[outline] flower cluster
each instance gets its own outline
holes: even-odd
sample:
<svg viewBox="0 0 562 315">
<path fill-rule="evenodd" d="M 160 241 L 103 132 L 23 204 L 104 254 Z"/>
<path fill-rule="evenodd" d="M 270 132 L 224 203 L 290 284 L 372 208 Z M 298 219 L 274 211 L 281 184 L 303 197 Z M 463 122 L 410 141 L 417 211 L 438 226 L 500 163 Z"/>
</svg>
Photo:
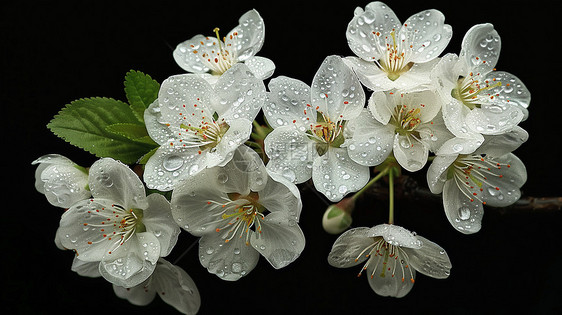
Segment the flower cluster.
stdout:
<svg viewBox="0 0 562 315">
<path fill-rule="evenodd" d="M 298 185 L 311 180 L 316 190 L 336 204 L 323 217 L 330 222 L 329 233 L 340 233 L 350 226 L 355 199 L 381 177 L 388 176 L 390 200 L 389 223 L 349 229 L 337 238 L 328 257 L 329 264 L 342 269 L 363 263 L 371 287 L 378 295 L 402 297 L 412 289 L 417 272 L 436 278 L 447 278 L 452 265 L 443 247 L 394 224 L 393 181 L 402 171 L 417 172 L 426 168 L 430 192 L 443 195 L 445 214 L 454 229 L 466 234 L 480 230 L 484 206 L 507 206 L 518 200 L 527 175 L 523 164 L 513 153 L 529 136 L 518 124 L 528 117 L 529 92 L 516 76 L 495 69 L 500 49 L 500 37 L 491 24 L 476 24 L 464 36 L 460 53 L 442 55 L 453 34 L 441 11 L 427 10 L 409 17 L 403 24 L 386 4 L 372 1 L 364 9 L 357 8 L 346 30 L 347 41 L 354 56 L 327 55 L 309 84 L 283 75 L 271 78 L 276 66 L 270 59 L 256 55 L 264 44 L 265 23 L 255 9 L 243 14 L 237 26 L 221 38 L 217 27 L 214 36 L 197 35 L 177 46 L 172 57 L 187 73 L 172 75 L 151 90 L 128 97 L 136 122 L 106 122 L 105 132 L 140 151 L 130 164 L 118 160 L 123 151 L 98 151 L 99 159 L 86 169 L 60 155 L 52 154 L 37 158 L 36 187 L 54 207 L 64 208 L 55 240 L 58 247 L 75 251 L 72 270 L 83 276 L 102 277 L 113 284 L 116 295 L 140 306 L 150 303 L 158 292 L 163 300 L 185 314 L 196 313 L 200 306 L 200 295 L 192 279 L 181 268 L 165 260 L 175 246 L 181 229 L 198 238 L 200 263 L 209 273 L 233 282 L 251 273 L 262 255 L 275 270 L 293 263 L 303 252 L 306 242 L 298 221 L 303 207 Z M 55 128 L 65 116 L 60 114 L 50 126 Z M 141 86 L 150 86 L 151 79 L 143 76 Z M 137 74 L 131 76 L 127 84 L 136 84 Z M 369 179 L 374 167 L 379 174 Z M 146 106 L 139 111 L 139 98 Z M 258 121 L 262 111 L 265 125 Z"/>
</svg>

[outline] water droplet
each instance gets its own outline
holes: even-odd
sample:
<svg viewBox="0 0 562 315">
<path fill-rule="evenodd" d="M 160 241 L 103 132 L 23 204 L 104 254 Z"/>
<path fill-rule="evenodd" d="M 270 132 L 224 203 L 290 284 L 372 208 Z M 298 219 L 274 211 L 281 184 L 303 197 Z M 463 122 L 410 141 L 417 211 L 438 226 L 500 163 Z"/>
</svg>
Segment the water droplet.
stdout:
<svg viewBox="0 0 562 315">
<path fill-rule="evenodd" d="M 174 171 L 178 169 L 184 164 L 183 158 L 177 155 L 168 155 L 164 160 L 162 164 L 164 168 L 168 171 Z"/>
<path fill-rule="evenodd" d="M 464 206 L 458 209 L 458 215 L 461 220 L 467 220 L 471 217 L 470 216 L 471 213 L 469 208 L 465 206 Z"/>
</svg>

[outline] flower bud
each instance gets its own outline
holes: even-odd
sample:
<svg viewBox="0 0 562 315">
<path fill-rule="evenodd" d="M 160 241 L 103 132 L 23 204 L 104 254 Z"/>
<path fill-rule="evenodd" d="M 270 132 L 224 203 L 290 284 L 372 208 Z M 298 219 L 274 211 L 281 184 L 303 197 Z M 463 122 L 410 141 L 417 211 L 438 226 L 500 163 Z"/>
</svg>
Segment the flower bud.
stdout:
<svg viewBox="0 0 562 315">
<path fill-rule="evenodd" d="M 327 233 L 334 234 L 338 234 L 344 231 L 350 226 L 352 222 L 352 218 L 350 214 L 355 206 L 355 200 L 351 198 L 345 198 L 337 204 L 332 205 L 328 207 L 323 216 L 322 221 L 322 225 L 324 229 Z"/>
</svg>

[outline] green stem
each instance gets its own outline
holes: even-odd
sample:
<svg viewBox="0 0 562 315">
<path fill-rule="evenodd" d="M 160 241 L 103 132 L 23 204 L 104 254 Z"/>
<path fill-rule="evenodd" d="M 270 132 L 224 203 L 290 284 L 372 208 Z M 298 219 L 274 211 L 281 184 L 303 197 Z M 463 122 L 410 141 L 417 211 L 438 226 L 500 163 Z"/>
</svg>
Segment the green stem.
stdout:
<svg viewBox="0 0 562 315">
<path fill-rule="evenodd" d="M 388 175 L 389 177 L 389 224 L 394 224 L 394 178 L 393 169 L 391 168 Z"/>
<path fill-rule="evenodd" d="M 388 174 L 391 168 L 392 167 L 387 167 L 384 169 L 367 183 L 363 188 L 354 194 L 351 198 L 354 200 L 355 200 L 371 186 L 381 178 L 387 174 Z"/>
</svg>

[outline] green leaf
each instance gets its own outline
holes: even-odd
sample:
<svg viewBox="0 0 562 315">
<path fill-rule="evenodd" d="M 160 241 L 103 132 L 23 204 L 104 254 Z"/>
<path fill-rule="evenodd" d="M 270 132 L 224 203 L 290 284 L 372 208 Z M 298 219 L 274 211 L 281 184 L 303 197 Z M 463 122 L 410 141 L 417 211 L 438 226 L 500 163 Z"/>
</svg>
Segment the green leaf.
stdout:
<svg viewBox="0 0 562 315">
<path fill-rule="evenodd" d="M 126 74 L 124 83 L 126 96 L 134 115 L 140 122 L 144 122 L 144 110 L 157 99 L 159 88 L 160 90 L 160 85 L 157 81 L 153 80 L 150 76 L 139 71 L 131 70 Z"/>
<path fill-rule="evenodd" d="M 111 157 L 127 164 L 134 164 L 143 156 L 157 146 L 153 142 L 148 144 L 140 129 L 146 128 L 137 120 L 128 104 L 114 99 L 97 97 L 76 100 L 65 106 L 51 121 L 47 126 L 53 133 L 71 144 L 81 148 L 99 157 Z"/>
</svg>

